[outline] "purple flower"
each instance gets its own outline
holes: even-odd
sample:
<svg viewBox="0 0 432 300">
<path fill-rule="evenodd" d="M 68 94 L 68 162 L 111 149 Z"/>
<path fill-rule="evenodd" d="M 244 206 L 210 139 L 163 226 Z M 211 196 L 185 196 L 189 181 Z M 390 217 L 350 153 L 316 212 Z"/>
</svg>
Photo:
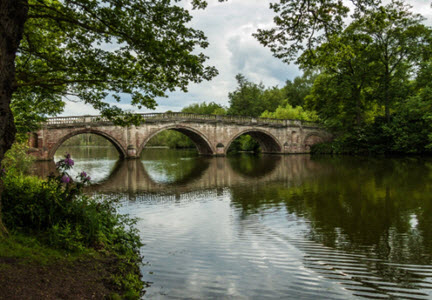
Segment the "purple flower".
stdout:
<svg viewBox="0 0 432 300">
<path fill-rule="evenodd" d="M 65 156 L 66 159 L 70 159 L 71 155 L 68 153 L 66 153 Z"/>
<path fill-rule="evenodd" d="M 88 175 L 86 178 L 87 181 L 90 181 L 91 179 L 90 175 L 89 177 Z"/>
<path fill-rule="evenodd" d="M 74 161 L 72 159 L 68 158 L 67 157 L 64 161 L 64 163 L 68 166 L 73 166 L 74 165 Z"/>
<path fill-rule="evenodd" d="M 66 175 L 64 175 L 61 179 L 62 182 L 65 183 L 69 183 L 70 181 L 70 177 Z"/>
<path fill-rule="evenodd" d="M 82 171 L 80 175 L 81 177 L 85 178 L 87 175 L 85 171 Z"/>
</svg>

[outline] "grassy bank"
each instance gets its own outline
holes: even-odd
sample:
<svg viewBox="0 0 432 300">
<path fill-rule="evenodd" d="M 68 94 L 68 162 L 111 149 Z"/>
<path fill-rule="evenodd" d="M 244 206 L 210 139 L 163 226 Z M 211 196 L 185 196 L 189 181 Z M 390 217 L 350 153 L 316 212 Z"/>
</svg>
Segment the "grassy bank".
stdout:
<svg viewBox="0 0 432 300">
<path fill-rule="evenodd" d="M 136 221 L 117 213 L 115 200 L 91 198 L 83 194 L 82 189 L 90 181 L 90 177 L 83 171 L 76 179 L 69 176 L 67 170 L 73 167 L 74 163 L 71 157 L 68 155 L 57 164 L 59 175 L 43 179 L 22 173 L 25 168 L 21 166 L 17 168 L 13 164 L 3 171 L 2 214 L 3 223 L 9 231 L 9 235 L 0 239 L 0 299 L 94 299 L 138 299 L 142 295 L 144 284 L 141 280 L 139 266 L 141 259 L 139 250 L 142 245 L 134 225 Z"/>
</svg>

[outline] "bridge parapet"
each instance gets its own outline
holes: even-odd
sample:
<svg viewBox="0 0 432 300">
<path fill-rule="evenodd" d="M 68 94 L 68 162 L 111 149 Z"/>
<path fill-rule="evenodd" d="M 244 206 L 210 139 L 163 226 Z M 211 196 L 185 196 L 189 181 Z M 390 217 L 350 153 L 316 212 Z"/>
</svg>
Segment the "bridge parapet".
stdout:
<svg viewBox="0 0 432 300">
<path fill-rule="evenodd" d="M 172 120 L 187 122 L 191 121 L 214 122 L 220 122 L 234 124 L 249 124 L 269 126 L 286 127 L 298 127 L 303 126 L 316 128 L 320 128 L 319 124 L 311 122 L 298 120 L 286 119 L 256 118 L 245 116 L 217 115 L 212 115 L 188 113 L 175 112 L 173 113 L 146 113 L 136 114 L 143 118 L 143 123 L 148 122 L 155 122 L 174 121 Z M 45 124 L 47 126 L 60 126 L 64 125 L 67 126 L 90 123 L 109 124 L 113 123 L 105 117 L 87 115 L 89 116 L 78 116 L 58 117 L 48 118 Z"/>
</svg>

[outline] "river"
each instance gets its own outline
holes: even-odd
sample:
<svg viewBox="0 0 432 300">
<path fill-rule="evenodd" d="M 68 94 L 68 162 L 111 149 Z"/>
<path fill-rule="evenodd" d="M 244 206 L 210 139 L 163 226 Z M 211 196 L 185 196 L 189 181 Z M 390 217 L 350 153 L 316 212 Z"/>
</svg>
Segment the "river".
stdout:
<svg viewBox="0 0 432 300">
<path fill-rule="evenodd" d="M 432 299 L 432 158 L 313 157 L 306 155 L 272 156 L 268 155 L 255 156 L 246 154 L 223 158 L 199 157 L 196 152 L 161 149 L 146 149 L 139 160 L 118 161 L 115 148 L 95 147 L 62 147 L 56 154 L 69 152 L 75 160 L 75 172 L 85 171 L 91 175 L 94 183 L 86 192 L 120 197 L 120 211 L 139 219 L 137 224 L 143 243 L 142 252 L 145 264 L 141 268 L 144 280 L 150 283 L 144 298 L 153 299 L 379 299 Z M 39 173 L 47 175 L 53 167 L 53 163 L 38 163 Z"/>
</svg>

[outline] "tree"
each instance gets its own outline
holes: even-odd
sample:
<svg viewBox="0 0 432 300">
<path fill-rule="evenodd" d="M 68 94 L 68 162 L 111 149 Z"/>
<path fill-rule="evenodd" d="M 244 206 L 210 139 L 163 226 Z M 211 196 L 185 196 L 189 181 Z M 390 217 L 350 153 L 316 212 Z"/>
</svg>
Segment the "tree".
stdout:
<svg viewBox="0 0 432 300">
<path fill-rule="evenodd" d="M 310 71 L 306 71 L 302 76 L 295 77 L 293 81 L 287 80 L 285 85 L 282 90 L 288 103 L 289 104 L 295 107 L 298 106 L 303 106 L 306 96 L 310 94 L 313 84 L 315 80 L 318 75 L 315 73 Z"/>
<path fill-rule="evenodd" d="M 228 114 L 233 115 L 238 115 L 258 117 L 266 110 L 274 111 L 284 100 L 284 96 L 280 89 L 273 87 L 266 89 L 262 83 L 258 84 L 249 81 L 241 74 L 237 74 L 236 78 L 238 85 L 237 89 L 228 94 L 230 106 L 228 110 Z"/>
<path fill-rule="evenodd" d="M 186 92 L 188 83 L 210 79 L 218 73 L 214 67 L 205 67 L 204 62 L 208 58 L 201 53 L 192 52 L 198 47 L 205 48 L 208 44 L 202 31 L 185 26 L 191 19 L 189 12 L 180 6 L 171 4 L 171 1 L 117 0 L 24 0 L 14 1 L 3 1 L 0 8 L 2 19 L 2 30 L 5 34 L 2 38 L 2 76 L 4 76 L 2 89 L 8 93 L 2 93 L 2 104 L 8 106 L 15 91 L 14 101 L 31 103 L 39 98 L 49 96 L 52 102 L 62 103 L 63 97 L 72 97 L 93 105 L 103 115 L 119 122 L 123 119 L 115 117 L 123 113 L 119 108 L 107 102 L 112 101 L 119 101 L 124 94 L 129 94 L 131 103 L 139 108 L 143 106 L 151 108 L 155 106 L 154 98 L 164 96 L 166 92 L 178 88 Z M 194 7 L 205 7 L 205 1 L 193 0 Z M 0 160 L 7 147 L 0 148 Z M 12 120 L 9 113 L 8 126 L 13 127 Z M 12 133 L 6 145 L 14 139 Z M 56 105 L 58 111 L 62 105 Z M 9 70 L 7 74 L 3 70 Z"/>
<path fill-rule="evenodd" d="M 389 5 L 368 9 L 355 15 L 355 19 L 340 33 L 328 37 L 326 41 L 310 51 L 306 51 L 299 57 L 298 61 L 303 68 L 320 68 L 323 77 L 318 81 L 308 102 L 311 108 L 321 112 L 328 110 L 324 119 L 341 117 L 345 118 L 341 125 L 350 128 L 350 125 L 360 126 L 366 120 L 371 120 L 382 111 L 388 123 L 390 122 L 390 109 L 397 103 L 409 96 L 410 79 L 422 59 L 423 53 L 428 51 L 430 44 L 431 29 L 421 23 L 422 17 L 409 12 L 409 7 L 398 1 L 392 1 Z M 331 102 L 339 103 L 325 108 Z M 329 108 L 335 109 L 332 117 Z M 355 120 L 354 124 L 350 124 L 350 120 Z M 325 85 L 317 86 L 325 81 Z M 341 115 L 337 116 L 338 110 Z"/>
<path fill-rule="evenodd" d="M 348 3 L 340 0 L 303 0 L 297 1 L 281 0 L 278 2 L 270 4 L 270 8 L 277 14 L 274 18 L 275 27 L 268 29 L 259 29 L 255 36 L 261 44 L 269 48 L 273 52 L 274 56 L 281 59 L 285 62 L 289 63 L 297 58 L 299 52 L 310 51 L 324 42 L 330 37 L 342 31 L 349 20 L 349 15 L 350 9 Z M 381 1 L 379 0 L 350 0 L 355 13 L 360 13 L 368 8 L 377 6 Z"/>
<path fill-rule="evenodd" d="M 180 111 L 183 112 L 188 113 L 203 114 L 207 114 L 222 115 L 226 114 L 226 108 L 214 102 L 208 102 L 210 103 L 203 102 L 201 103 L 195 103 L 185 107 Z"/>
<path fill-rule="evenodd" d="M 294 107 L 289 104 L 286 104 L 286 106 L 280 106 L 273 112 L 265 111 L 261 116 L 262 118 L 285 119 L 299 120 L 306 121 L 311 121 L 315 122 L 318 121 L 318 117 L 315 112 L 311 111 L 304 110 L 303 107 L 299 106 Z"/>
<path fill-rule="evenodd" d="M 0 6 L 0 162 L 13 142 L 16 131 L 10 106 L 12 96 L 16 92 L 14 101 L 31 102 L 45 95 L 51 95 L 51 100 L 56 100 L 59 109 L 63 97 L 73 97 L 92 105 L 105 116 L 120 124 L 139 121 L 138 117 L 125 113 L 119 108 L 108 103 L 107 96 L 119 102 L 123 94 L 129 94 L 131 103 L 139 107 L 144 106 L 150 108 L 155 106 L 154 98 L 178 88 L 186 92 L 188 83 L 212 79 L 217 73 L 216 68 L 204 66 L 207 56 L 193 51 L 198 47 L 205 48 L 208 44 L 203 32 L 185 26 L 191 19 L 189 12 L 180 6 L 171 4 L 169 0 L 154 1 L 132 0 L 1 0 Z M 192 0 L 194 8 L 203 8 L 207 2 L 203 0 Z"/>
<path fill-rule="evenodd" d="M 356 26 L 349 26 L 342 32 L 329 37 L 327 42 L 322 44 L 311 51 L 306 51 L 299 57 L 298 61 L 303 68 L 319 68 L 321 73 L 315 81 L 310 94 L 306 99 L 306 108 L 316 111 L 322 120 L 333 128 L 344 128 L 348 129 L 360 125 L 364 122 L 366 110 L 370 108 L 370 98 L 367 97 L 367 89 L 373 81 L 374 69 L 371 65 L 372 59 L 372 50 L 371 45 L 373 42 L 370 36 L 357 31 Z"/>
<path fill-rule="evenodd" d="M 266 30 L 259 30 L 255 36 L 264 45 L 270 48 L 275 56 L 288 63 L 295 60 L 305 69 L 319 68 L 323 72 L 327 72 L 326 80 L 330 80 L 329 74 L 333 74 L 330 82 L 334 88 L 337 81 L 338 89 L 345 100 L 352 103 L 347 105 L 355 115 L 354 120 L 357 125 L 362 124 L 367 103 L 375 101 L 381 106 L 388 123 L 390 119 L 391 110 L 397 101 L 407 96 L 405 88 L 414 69 L 421 61 L 423 52 L 430 47 L 430 29 L 421 23 L 423 19 L 420 15 L 412 13 L 409 6 L 398 0 L 394 0 L 386 5 L 380 5 L 380 1 L 353 1 L 354 9 L 348 20 L 349 8 L 345 2 L 330 0 L 318 1 L 314 0 L 295 2 L 282 0 L 270 6 L 277 14 L 274 20 L 276 27 Z M 375 82 L 375 86 L 365 86 L 368 78 Z M 341 90 L 342 85 L 346 86 L 345 91 Z"/>
<path fill-rule="evenodd" d="M 56 115 L 62 112 L 65 105 L 60 96 L 53 94 L 49 94 L 37 91 L 37 87 L 29 87 L 25 88 L 22 88 L 14 94 L 12 101 L 10 106 L 14 116 L 14 121 L 17 132 L 17 140 L 25 140 L 28 138 L 27 133 L 35 131 L 39 128 L 40 124 L 45 121 L 47 116 L 51 116 Z"/>
<path fill-rule="evenodd" d="M 407 82 L 413 70 L 422 61 L 422 54 L 430 45 L 431 30 L 421 22 L 425 19 L 420 15 L 412 13 L 409 6 L 402 1 L 395 0 L 387 5 L 365 11 L 363 15 L 353 22 L 358 31 L 363 33 L 371 37 L 373 41 L 371 53 L 375 54 L 373 61 L 373 67 L 377 73 L 375 78 L 379 83 L 376 93 L 380 104 L 384 106 L 386 122 L 390 122 L 390 110 L 395 102 L 407 95 L 400 94 L 401 88 L 404 82 Z"/>
</svg>

